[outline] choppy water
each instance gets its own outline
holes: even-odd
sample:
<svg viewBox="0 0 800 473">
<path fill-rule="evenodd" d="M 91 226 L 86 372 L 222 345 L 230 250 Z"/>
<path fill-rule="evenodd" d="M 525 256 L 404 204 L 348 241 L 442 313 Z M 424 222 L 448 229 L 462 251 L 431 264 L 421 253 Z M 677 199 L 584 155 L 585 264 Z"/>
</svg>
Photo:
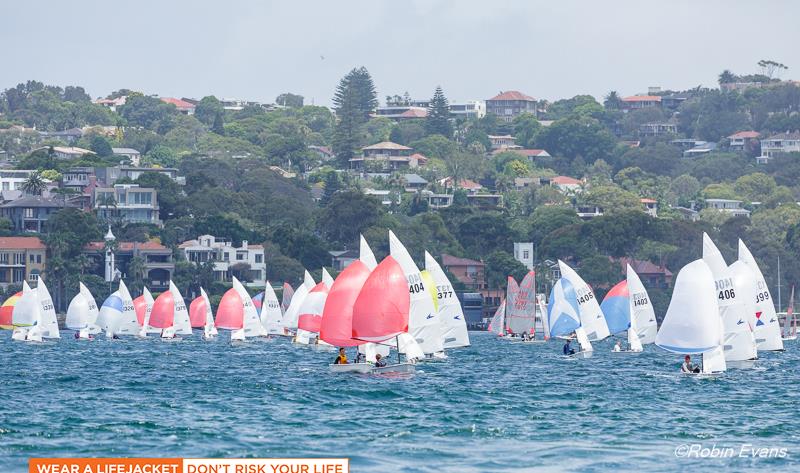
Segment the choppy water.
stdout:
<svg viewBox="0 0 800 473">
<path fill-rule="evenodd" d="M 559 356 L 561 344 L 510 344 L 485 333 L 472 333 L 473 347 L 452 351 L 447 362 L 421 365 L 415 376 L 405 379 L 329 374 L 326 365 L 335 355 L 292 346 L 284 339 L 232 347 L 227 341 L 164 343 L 157 339 L 77 342 L 64 331 L 62 341 L 37 346 L 10 342 L 9 332 L 3 332 L 0 347 L 4 360 L 0 376 L 0 472 L 26 471 L 28 457 L 98 456 L 271 457 L 296 456 L 348 456 L 354 472 L 620 471 L 711 471 L 723 466 L 736 470 L 798 471 L 800 467 L 800 430 L 797 425 L 800 348 L 794 341 L 785 353 L 765 353 L 754 370 L 730 370 L 722 379 L 690 379 L 677 374 L 679 358 L 649 346 L 642 355 L 611 355 L 608 341 L 596 345 L 597 353 L 590 360 L 567 360 Z M 735 458 L 684 459 L 675 457 L 675 448 L 683 444 L 735 448 Z M 755 459 L 738 457 L 742 443 L 762 447 L 787 447 L 787 458 Z"/>
</svg>

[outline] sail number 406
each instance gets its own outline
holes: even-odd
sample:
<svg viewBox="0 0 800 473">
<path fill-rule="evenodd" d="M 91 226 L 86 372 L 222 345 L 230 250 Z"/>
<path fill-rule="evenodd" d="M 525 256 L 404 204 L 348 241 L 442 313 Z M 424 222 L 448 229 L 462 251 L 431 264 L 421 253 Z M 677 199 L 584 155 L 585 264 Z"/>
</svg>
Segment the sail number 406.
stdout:
<svg viewBox="0 0 800 473">
<path fill-rule="evenodd" d="M 721 290 L 719 292 L 718 299 L 723 300 L 727 300 L 734 299 L 736 296 L 733 288 L 729 289 Z"/>
</svg>

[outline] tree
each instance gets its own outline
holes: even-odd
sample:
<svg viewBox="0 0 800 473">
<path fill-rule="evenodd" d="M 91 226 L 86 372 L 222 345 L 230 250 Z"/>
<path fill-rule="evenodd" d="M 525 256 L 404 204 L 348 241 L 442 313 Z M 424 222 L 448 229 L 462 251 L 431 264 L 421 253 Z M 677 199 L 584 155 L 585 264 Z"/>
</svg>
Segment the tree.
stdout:
<svg viewBox="0 0 800 473">
<path fill-rule="evenodd" d="M 425 121 L 425 127 L 426 133 L 430 135 L 437 134 L 450 138 L 453 132 L 452 125 L 450 121 L 450 112 L 448 102 L 442 90 L 441 86 L 437 86 L 428 108 L 428 112 Z"/>
<path fill-rule="evenodd" d="M 333 139 L 333 148 L 337 158 L 343 166 L 347 165 L 360 145 L 359 134 L 361 125 L 367 122 L 371 113 L 378 105 L 376 91 L 370 75 L 366 68 L 362 67 L 350 71 L 339 83 L 333 99 L 334 109 L 338 118 Z"/>
<path fill-rule="evenodd" d="M 334 171 L 329 173 L 325 176 L 324 183 L 324 192 L 320 201 L 321 205 L 325 205 L 329 204 L 332 198 L 335 194 L 341 190 L 341 183 L 337 173 Z"/>
<path fill-rule="evenodd" d="M 91 140 L 90 149 L 95 152 L 98 156 L 103 157 L 107 157 L 113 155 L 113 151 L 111 146 L 107 139 L 100 135 L 94 135 Z"/>
<path fill-rule="evenodd" d="M 581 158 L 585 161 L 592 162 L 598 159 L 610 160 L 609 159 L 616 143 L 615 137 L 596 120 L 591 118 L 569 118 L 556 121 L 551 125 L 542 129 L 538 134 L 537 145 L 546 150 L 554 156 L 565 157 L 572 159 Z"/>
<path fill-rule="evenodd" d="M 303 107 L 304 103 L 304 97 L 301 95 L 292 94 L 287 92 L 279 95 L 276 99 L 276 104 L 287 107 L 294 108 L 299 108 Z"/>
<path fill-rule="evenodd" d="M 33 171 L 26 180 L 22 183 L 21 188 L 26 193 L 37 196 L 41 195 L 46 190 L 47 186 L 39 171 Z"/>
<path fill-rule="evenodd" d="M 534 115 L 529 113 L 524 113 L 514 118 L 513 122 L 514 132 L 516 143 L 524 148 L 534 148 L 536 136 L 541 128 L 541 125 Z"/>
<path fill-rule="evenodd" d="M 342 244 L 350 244 L 356 242 L 360 233 L 365 229 L 375 224 L 382 213 L 381 204 L 376 198 L 364 194 L 358 190 L 340 191 L 333 195 L 330 201 L 321 211 L 318 221 L 319 230 L 332 241 Z"/>
<path fill-rule="evenodd" d="M 507 277 L 512 275 L 518 282 L 524 278 L 528 271 L 526 267 L 509 253 L 501 250 L 496 250 L 487 256 L 485 262 L 485 276 L 489 287 L 503 287 L 507 281 Z"/>
<path fill-rule="evenodd" d="M 224 116 L 223 112 L 219 112 L 214 116 L 214 121 L 211 128 L 211 131 L 219 135 L 225 136 L 224 122 L 223 118 Z"/>
<path fill-rule="evenodd" d="M 788 70 L 788 67 L 781 63 L 771 60 L 766 60 L 762 59 L 756 64 L 762 69 L 762 74 L 766 76 L 770 79 L 772 79 L 774 75 L 779 74 L 781 70 Z"/>
<path fill-rule="evenodd" d="M 195 118 L 207 126 L 211 127 L 218 115 L 224 113 L 224 109 L 222 103 L 214 96 L 207 96 L 202 98 L 195 108 Z"/>
<path fill-rule="evenodd" d="M 738 77 L 729 70 L 725 69 L 722 73 L 721 72 L 718 78 L 718 82 L 721 86 L 724 84 L 733 83 L 737 81 Z"/>
<path fill-rule="evenodd" d="M 604 100 L 604 107 L 608 109 L 617 110 L 621 110 L 623 102 L 616 91 L 610 91 L 606 96 Z"/>
</svg>

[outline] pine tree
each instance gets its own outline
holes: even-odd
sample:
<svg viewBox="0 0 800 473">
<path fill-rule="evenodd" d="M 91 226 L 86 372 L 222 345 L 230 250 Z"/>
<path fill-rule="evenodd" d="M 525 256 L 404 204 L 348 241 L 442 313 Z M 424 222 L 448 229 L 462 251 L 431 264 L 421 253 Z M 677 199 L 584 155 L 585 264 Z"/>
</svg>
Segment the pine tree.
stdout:
<svg viewBox="0 0 800 473">
<path fill-rule="evenodd" d="M 336 172 L 331 172 L 326 175 L 324 182 L 324 191 L 321 200 L 321 205 L 327 205 L 335 193 L 341 190 L 341 184 L 338 176 Z"/>
<path fill-rule="evenodd" d="M 225 134 L 224 125 L 223 112 L 219 112 L 215 115 L 212 127 L 211 126 L 211 131 L 215 133 L 224 136 Z"/>
<path fill-rule="evenodd" d="M 334 108 L 338 120 L 333 141 L 334 152 L 342 165 L 347 165 L 360 145 L 359 138 L 360 127 L 369 120 L 371 114 L 378 105 L 377 94 L 371 76 L 365 67 L 351 70 L 340 82 L 333 98 Z"/>
<path fill-rule="evenodd" d="M 439 134 L 449 138 L 452 136 L 453 130 L 450 120 L 450 114 L 448 102 L 441 87 L 437 86 L 435 92 L 428 109 L 428 114 L 425 123 L 426 134 Z"/>
</svg>

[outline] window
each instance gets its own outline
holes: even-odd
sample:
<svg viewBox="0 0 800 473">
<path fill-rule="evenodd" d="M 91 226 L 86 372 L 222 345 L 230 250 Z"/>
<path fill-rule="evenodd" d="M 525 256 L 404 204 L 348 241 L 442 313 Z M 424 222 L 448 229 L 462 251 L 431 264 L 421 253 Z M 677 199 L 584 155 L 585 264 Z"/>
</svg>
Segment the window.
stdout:
<svg viewBox="0 0 800 473">
<path fill-rule="evenodd" d="M 524 250 L 523 253 L 523 259 L 525 259 L 525 260 L 529 259 L 530 255 L 528 250 Z"/>
<path fill-rule="evenodd" d="M 8 264 L 9 262 L 9 254 L 7 253 L 0 253 L 0 264 Z"/>
<path fill-rule="evenodd" d="M 35 259 L 34 255 L 32 254 L 30 254 L 29 257 L 29 262 L 33 263 Z"/>
<path fill-rule="evenodd" d="M 34 209 L 32 208 L 24 208 L 23 210 L 23 214 L 24 218 L 34 218 Z"/>
<path fill-rule="evenodd" d="M 255 257 L 255 263 L 259 264 L 263 262 L 263 254 L 256 254 Z"/>
<path fill-rule="evenodd" d="M 236 255 L 236 259 L 237 261 L 241 261 L 245 259 L 243 253 L 237 253 Z"/>
<path fill-rule="evenodd" d="M 2 190 L 10 190 L 9 188 L 9 184 L 11 184 L 7 182 L 3 182 L 2 185 Z"/>
<path fill-rule="evenodd" d="M 13 264 L 16 265 L 24 265 L 25 263 L 25 254 L 23 253 L 14 253 L 13 260 Z"/>
<path fill-rule="evenodd" d="M 41 264 L 42 262 L 42 255 L 36 255 L 36 263 Z"/>
</svg>

